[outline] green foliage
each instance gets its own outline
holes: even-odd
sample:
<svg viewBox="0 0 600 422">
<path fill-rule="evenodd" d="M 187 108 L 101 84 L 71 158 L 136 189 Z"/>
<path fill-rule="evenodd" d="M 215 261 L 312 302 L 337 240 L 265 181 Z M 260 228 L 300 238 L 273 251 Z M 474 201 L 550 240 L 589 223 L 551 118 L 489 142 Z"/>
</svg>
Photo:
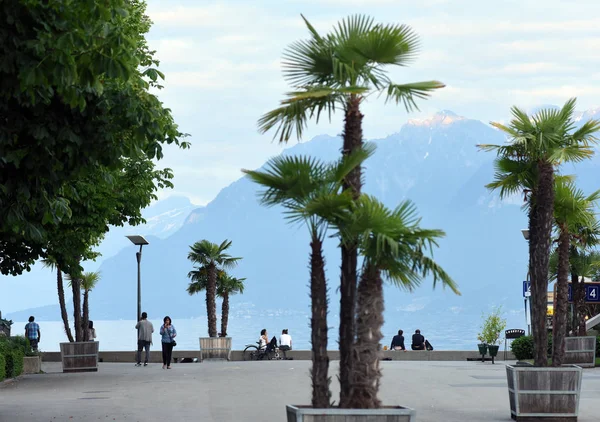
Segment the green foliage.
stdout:
<svg viewBox="0 0 600 422">
<path fill-rule="evenodd" d="M 157 81 L 163 75 L 155 68 L 158 64 L 147 47 L 145 36 L 150 27 L 150 21 L 145 15 L 145 2 L 136 0 L 109 0 L 101 3 L 91 0 L 51 0 L 44 2 L 29 0 L 6 0 L 0 8 L 0 101 L 0 188 L 0 249 L 3 255 L 0 271 L 5 274 L 18 274 L 25 270 L 38 258 L 46 254 L 47 242 L 65 229 L 56 227 L 76 214 L 77 220 L 69 223 L 81 228 L 81 218 L 94 216 L 88 192 L 76 183 L 82 182 L 89 187 L 109 172 L 114 176 L 126 167 L 124 159 L 152 164 L 151 160 L 162 158 L 162 145 L 174 143 L 187 147 L 168 109 L 148 89 L 160 86 Z M 81 237 L 83 243 L 98 242 L 96 229 L 93 237 L 84 232 Z M 81 199 L 84 213 L 74 204 Z"/>
<path fill-rule="evenodd" d="M 4 380 L 6 377 L 6 359 L 4 355 L 0 349 L 0 381 Z"/>
<path fill-rule="evenodd" d="M 3 357 L 5 362 L 4 369 L 5 367 L 5 377 L 12 378 L 19 376 L 23 370 L 23 360 L 26 350 L 29 346 L 28 341 L 21 336 L 7 338 L 5 337 L 0 337 L 0 353 Z"/>
<path fill-rule="evenodd" d="M 511 350 L 515 356 L 517 360 L 524 360 L 533 359 L 533 340 L 532 336 L 522 336 L 512 341 L 511 346 Z"/>
<path fill-rule="evenodd" d="M 487 315 L 483 314 L 482 315 L 483 322 L 481 327 L 481 331 L 476 338 L 482 343 L 490 345 L 496 345 L 500 343 L 500 337 L 506 326 L 506 319 L 502 318 L 502 311 L 500 306 L 494 308 L 491 313 Z"/>
</svg>

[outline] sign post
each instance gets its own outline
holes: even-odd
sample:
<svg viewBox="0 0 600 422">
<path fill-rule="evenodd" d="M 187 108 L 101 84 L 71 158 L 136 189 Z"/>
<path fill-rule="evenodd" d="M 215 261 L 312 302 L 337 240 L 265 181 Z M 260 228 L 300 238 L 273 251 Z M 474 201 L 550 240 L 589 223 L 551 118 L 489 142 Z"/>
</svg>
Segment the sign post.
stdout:
<svg viewBox="0 0 600 422">
<path fill-rule="evenodd" d="M 530 317 L 528 312 L 528 308 L 527 304 L 529 299 L 531 295 L 531 285 L 530 281 L 523 281 L 523 291 L 524 303 L 525 313 L 526 323 L 528 330 L 528 335 L 531 335 L 530 322 Z"/>
</svg>

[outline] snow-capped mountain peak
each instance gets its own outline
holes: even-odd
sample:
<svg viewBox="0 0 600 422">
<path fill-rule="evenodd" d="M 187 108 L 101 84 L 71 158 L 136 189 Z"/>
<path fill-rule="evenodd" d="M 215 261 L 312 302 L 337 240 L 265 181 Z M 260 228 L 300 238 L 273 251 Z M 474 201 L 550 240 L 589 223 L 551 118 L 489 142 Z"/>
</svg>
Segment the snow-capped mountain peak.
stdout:
<svg viewBox="0 0 600 422">
<path fill-rule="evenodd" d="M 449 125 L 458 121 L 463 121 L 468 119 L 453 112 L 448 110 L 443 110 L 426 119 L 409 119 L 407 123 L 408 125 L 419 126 L 427 126 L 431 127 L 434 126 Z"/>
</svg>

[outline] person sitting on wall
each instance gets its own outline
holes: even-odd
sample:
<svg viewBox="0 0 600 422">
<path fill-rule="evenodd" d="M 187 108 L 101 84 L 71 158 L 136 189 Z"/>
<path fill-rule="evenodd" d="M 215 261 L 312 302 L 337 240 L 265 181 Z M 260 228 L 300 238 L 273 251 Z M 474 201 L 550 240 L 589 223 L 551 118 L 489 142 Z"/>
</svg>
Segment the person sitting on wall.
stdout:
<svg viewBox="0 0 600 422">
<path fill-rule="evenodd" d="M 411 346 L 412 350 L 426 350 L 425 339 L 423 335 L 421 335 L 421 332 L 418 328 L 412 336 L 412 342 Z"/>
<path fill-rule="evenodd" d="M 390 350 L 399 350 L 406 351 L 405 345 L 404 341 L 403 330 L 399 330 L 397 335 L 394 336 L 391 343 L 390 348 Z"/>
</svg>

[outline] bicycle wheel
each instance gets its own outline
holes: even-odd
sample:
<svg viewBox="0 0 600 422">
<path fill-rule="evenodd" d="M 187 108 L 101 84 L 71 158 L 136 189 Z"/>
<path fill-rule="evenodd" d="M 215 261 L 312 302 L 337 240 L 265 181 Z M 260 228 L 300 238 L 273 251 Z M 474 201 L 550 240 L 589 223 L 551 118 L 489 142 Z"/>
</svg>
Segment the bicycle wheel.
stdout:
<svg viewBox="0 0 600 422">
<path fill-rule="evenodd" d="M 243 360 L 246 361 L 256 360 L 257 356 L 258 350 L 257 346 L 250 345 L 245 348 L 243 352 Z"/>
</svg>

